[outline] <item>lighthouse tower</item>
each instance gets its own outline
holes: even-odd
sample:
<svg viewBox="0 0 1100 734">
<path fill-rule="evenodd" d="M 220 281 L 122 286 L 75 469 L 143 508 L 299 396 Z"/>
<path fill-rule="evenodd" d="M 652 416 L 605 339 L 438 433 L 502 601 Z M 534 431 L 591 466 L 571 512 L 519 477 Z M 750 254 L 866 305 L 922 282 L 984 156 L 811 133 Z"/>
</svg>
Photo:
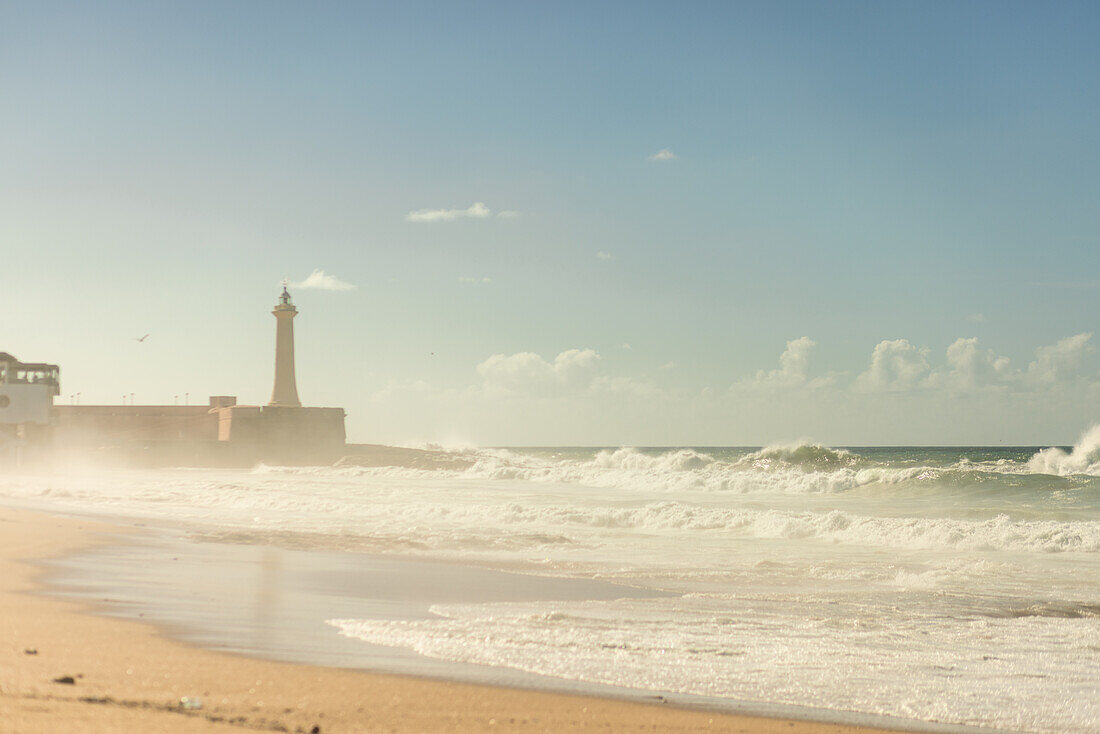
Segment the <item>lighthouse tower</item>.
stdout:
<svg viewBox="0 0 1100 734">
<path fill-rule="evenodd" d="M 272 312 L 277 320 L 275 378 L 273 391 L 269 406 L 286 407 L 301 407 L 296 385 L 294 351 L 293 319 L 298 313 L 284 284 L 284 288 Z"/>
</svg>

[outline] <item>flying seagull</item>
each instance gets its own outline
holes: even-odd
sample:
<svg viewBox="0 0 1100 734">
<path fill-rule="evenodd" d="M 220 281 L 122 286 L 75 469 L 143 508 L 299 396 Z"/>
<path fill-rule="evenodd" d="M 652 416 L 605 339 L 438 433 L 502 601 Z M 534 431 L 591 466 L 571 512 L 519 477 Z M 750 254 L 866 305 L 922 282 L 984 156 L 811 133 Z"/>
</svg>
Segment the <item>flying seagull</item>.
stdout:
<svg viewBox="0 0 1100 734">
<path fill-rule="evenodd" d="M 148 333 L 139 338 L 135 338 L 135 341 L 139 342 L 143 342 L 151 335 Z"/>
</svg>

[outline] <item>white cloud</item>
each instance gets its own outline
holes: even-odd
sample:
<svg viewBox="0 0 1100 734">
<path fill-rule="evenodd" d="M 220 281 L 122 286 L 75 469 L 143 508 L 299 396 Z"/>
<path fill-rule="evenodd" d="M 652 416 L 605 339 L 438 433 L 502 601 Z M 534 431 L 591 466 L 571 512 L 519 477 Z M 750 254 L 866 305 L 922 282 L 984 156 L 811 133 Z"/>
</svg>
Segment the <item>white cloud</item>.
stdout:
<svg viewBox="0 0 1100 734">
<path fill-rule="evenodd" d="M 498 212 L 496 216 L 499 218 L 515 218 L 520 216 L 519 212 L 510 210 L 505 210 Z"/>
<path fill-rule="evenodd" d="M 489 217 L 491 213 L 490 209 L 482 202 L 476 202 L 466 209 L 423 209 L 409 212 L 404 219 L 410 222 L 427 222 L 452 221 L 462 218 L 470 218 L 481 219 Z"/>
<path fill-rule="evenodd" d="M 614 256 L 611 253 L 603 251 L 599 251 L 595 254 L 597 258 L 604 261 L 608 261 L 612 260 Z"/>
<path fill-rule="evenodd" d="M 450 387 L 432 386 L 418 379 L 372 380 L 371 410 L 358 411 L 388 430 L 405 431 L 412 438 L 459 435 L 479 444 L 571 442 L 657 444 L 663 442 L 763 443 L 785 436 L 812 434 L 825 441 L 917 443 L 1044 442 L 1066 427 L 1095 422 L 1095 407 L 1100 404 L 1100 377 L 1090 335 L 1084 332 L 1036 349 L 1031 363 L 1014 364 L 973 337 L 959 338 L 934 353 L 906 339 L 885 340 L 874 346 L 867 369 L 844 374 L 818 368 L 820 346 L 807 336 L 787 341 L 775 363 L 760 371 L 751 371 L 726 391 L 696 382 L 695 370 L 665 372 L 658 361 L 645 371 L 612 372 L 613 359 L 602 360 L 594 349 L 571 349 L 549 357 L 532 352 L 496 354 L 466 369 L 465 380 Z M 622 344 L 613 342 L 607 348 L 622 349 Z"/>
<path fill-rule="evenodd" d="M 759 370 L 754 377 L 745 379 L 734 384 L 730 389 L 735 392 L 758 390 L 768 390 L 806 388 L 813 390 L 834 386 L 842 375 L 831 372 L 811 379 L 809 372 L 810 355 L 817 343 L 808 337 L 804 336 L 787 342 L 786 347 L 779 358 L 779 368 L 771 370 Z"/>
<path fill-rule="evenodd" d="M 300 289 L 308 289 L 338 291 L 347 291 L 355 288 L 355 286 L 349 283 L 340 280 L 334 276 L 325 273 L 323 270 L 315 269 L 308 277 L 301 281 L 289 283 L 289 287 Z"/>
<path fill-rule="evenodd" d="M 1092 335 L 1090 331 L 1061 339 L 1054 345 L 1041 347 L 1036 350 L 1036 359 L 1028 365 L 1027 379 L 1038 386 L 1051 386 L 1080 378 L 1085 355 L 1090 349 L 1089 342 Z"/>
<path fill-rule="evenodd" d="M 632 350 L 632 345 L 629 343 L 625 342 L 620 345 L 620 349 L 627 350 Z"/>
<path fill-rule="evenodd" d="M 481 278 L 465 276 L 461 276 L 457 279 L 460 283 L 477 285 L 493 283 L 491 277 L 481 277 Z"/>
<path fill-rule="evenodd" d="M 757 373 L 757 380 L 785 384 L 794 384 L 806 382 L 808 371 L 809 355 L 816 343 L 807 337 L 804 336 L 787 342 L 786 348 L 779 358 L 780 365 L 778 369 L 766 372 L 762 370 Z"/>
<path fill-rule="evenodd" d="M 882 340 L 874 347 L 869 368 L 857 378 L 856 384 L 859 388 L 870 391 L 885 391 L 890 392 L 910 390 L 919 387 L 930 372 L 926 348 L 918 349 L 906 339 Z"/>
<path fill-rule="evenodd" d="M 669 148 L 663 148 L 656 153 L 649 156 L 649 160 L 654 161 L 664 161 L 677 159 L 677 157 Z"/>
<path fill-rule="evenodd" d="M 992 349 L 983 349 L 978 346 L 978 338 L 958 338 L 948 347 L 946 353 L 947 369 L 936 371 L 929 380 L 929 385 L 942 386 L 957 390 L 973 390 L 997 386 L 1004 386 L 1014 381 L 1018 376 L 1011 368 L 1009 358 L 1002 356 L 997 356 Z"/>
<path fill-rule="evenodd" d="M 965 393 L 986 390 L 1010 390 L 1018 392 L 1038 392 L 1078 384 L 1085 379 L 1086 354 L 1091 351 L 1090 345 L 1091 333 L 1082 333 L 1059 340 L 1056 344 L 1037 348 L 1035 359 L 1023 370 L 1013 368 L 1008 357 L 997 354 L 991 349 L 981 347 L 976 337 L 958 338 L 946 350 L 944 366 L 931 366 L 928 361 L 928 349 L 916 347 L 904 339 L 882 341 L 875 347 L 870 367 L 856 379 L 855 386 L 862 390 L 894 392 L 931 389 Z"/>
<path fill-rule="evenodd" d="M 1009 358 L 982 346 L 976 337 L 957 338 L 946 350 L 943 363 L 933 364 L 930 360 L 930 350 L 913 344 L 906 339 L 883 340 L 874 347 L 868 368 L 852 380 L 844 372 L 828 372 L 814 376 L 810 370 L 810 358 L 816 342 L 806 337 L 788 341 L 777 369 L 756 371 L 756 375 L 739 381 L 730 386 L 731 393 L 744 394 L 757 391 L 767 395 L 775 391 L 831 391 L 836 395 L 883 392 L 918 392 L 951 395 L 989 391 L 1011 391 L 1015 393 L 1033 393 L 1080 387 L 1100 393 L 1100 379 L 1088 373 L 1088 356 L 1093 350 L 1090 345 L 1091 333 L 1082 333 L 1036 349 L 1036 359 L 1023 370 L 1013 367 Z"/>
<path fill-rule="evenodd" d="M 599 354 L 591 349 L 571 349 L 559 353 L 551 363 L 537 354 L 530 352 L 522 352 L 510 355 L 499 354 L 493 355 L 477 366 L 477 372 L 482 378 L 486 388 L 518 393 L 545 393 L 563 388 L 582 389 L 588 386 L 594 377 L 596 365 L 601 359 Z"/>
</svg>

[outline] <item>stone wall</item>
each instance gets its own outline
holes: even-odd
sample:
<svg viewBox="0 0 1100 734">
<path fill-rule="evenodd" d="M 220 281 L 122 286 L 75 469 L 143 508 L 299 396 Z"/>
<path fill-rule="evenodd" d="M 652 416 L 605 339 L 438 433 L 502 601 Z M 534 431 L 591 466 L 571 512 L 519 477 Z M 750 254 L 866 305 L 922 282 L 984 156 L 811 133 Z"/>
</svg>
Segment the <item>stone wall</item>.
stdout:
<svg viewBox="0 0 1100 734">
<path fill-rule="evenodd" d="M 298 464 L 335 462 L 343 455 L 345 443 L 344 410 L 340 408 L 321 408 L 235 405 L 232 398 L 220 398 L 205 406 L 53 406 L 48 441 L 55 455 L 83 454 L 99 458 L 117 457 L 144 465 L 248 465 L 259 461 Z"/>
<path fill-rule="evenodd" d="M 133 441 L 177 441 L 218 440 L 218 415 L 207 406 L 61 406 L 52 407 L 53 441 L 66 446 L 111 445 Z"/>
</svg>

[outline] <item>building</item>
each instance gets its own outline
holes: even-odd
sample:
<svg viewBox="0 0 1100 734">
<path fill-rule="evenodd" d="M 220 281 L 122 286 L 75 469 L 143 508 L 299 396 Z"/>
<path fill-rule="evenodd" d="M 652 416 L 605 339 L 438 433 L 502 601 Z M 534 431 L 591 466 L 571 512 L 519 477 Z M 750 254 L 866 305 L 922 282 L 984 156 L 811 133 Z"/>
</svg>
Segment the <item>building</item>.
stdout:
<svg viewBox="0 0 1100 734">
<path fill-rule="evenodd" d="M 25 363 L 5 352 L 0 352 L 0 462 L 20 464 L 29 446 L 32 450 L 49 438 L 50 414 L 53 398 L 59 394 L 59 367 L 53 364 L 41 363 Z"/>
<path fill-rule="evenodd" d="M 9 425 L 33 424 L 44 425 L 49 423 L 49 412 L 53 398 L 59 394 L 59 369 L 57 365 L 42 363 L 24 363 L 5 352 L 0 352 L 0 424 Z"/>
<path fill-rule="evenodd" d="M 250 465 L 259 461 L 296 464 L 331 463 L 345 454 L 345 411 L 341 408 L 303 407 L 298 396 L 295 370 L 293 319 L 299 314 L 285 286 L 272 312 L 276 319 L 275 381 L 271 399 L 267 405 L 238 405 L 236 396 L 212 396 L 206 405 L 193 406 L 163 405 L 47 405 L 50 440 L 54 457 L 70 456 L 144 465 Z M 44 386 L 52 385 L 51 399 L 58 394 L 56 365 L 28 365 L 45 369 L 41 372 L 15 369 L 14 375 L 40 375 Z"/>
</svg>

